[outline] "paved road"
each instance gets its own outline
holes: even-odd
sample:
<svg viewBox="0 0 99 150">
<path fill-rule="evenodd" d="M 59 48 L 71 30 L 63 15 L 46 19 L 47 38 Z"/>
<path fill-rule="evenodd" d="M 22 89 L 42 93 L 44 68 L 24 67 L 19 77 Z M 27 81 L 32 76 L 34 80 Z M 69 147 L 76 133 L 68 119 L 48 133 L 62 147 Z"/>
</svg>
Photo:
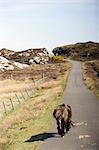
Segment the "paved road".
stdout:
<svg viewBox="0 0 99 150">
<path fill-rule="evenodd" d="M 50 133 L 43 133 L 42 136 L 43 140 L 45 140 L 43 145 L 42 143 L 40 150 L 99 150 L 99 102 L 90 90 L 87 89 L 87 88 L 84 84 L 82 79 L 82 75 L 81 66 L 79 62 L 74 62 L 73 60 L 73 67 L 68 79 L 68 82 L 67 87 L 64 93 L 63 103 L 64 102 L 70 105 L 71 105 L 73 112 L 73 121 L 75 121 L 76 126 L 70 130 L 68 134 L 66 134 L 64 138 L 62 138 L 57 135 L 56 125 L 55 122 L 52 128 L 49 132 Z"/>
</svg>

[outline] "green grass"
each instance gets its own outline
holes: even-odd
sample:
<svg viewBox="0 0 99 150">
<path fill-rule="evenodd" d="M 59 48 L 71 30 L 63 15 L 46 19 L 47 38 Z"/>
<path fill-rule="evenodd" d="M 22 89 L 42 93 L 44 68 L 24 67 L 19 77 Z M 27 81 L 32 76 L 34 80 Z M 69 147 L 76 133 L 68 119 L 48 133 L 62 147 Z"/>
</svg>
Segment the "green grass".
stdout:
<svg viewBox="0 0 99 150">
<path fill-rule="evenodd" d="M 63 95 L 58 95 L 56 99 L 53 99 L 53 101 L 47 101 L 45 105 L 46 105 L 46 109 L 45 112 L 40 114 L 39 116 L 32 119 L 31 118 L 19 123 L 17 123 L 12 126 L 3 132 L 3 133 L 8 140 L 9 141 L 8 144 L 5 145 L 4 149 L 7 150 L 36 150 L 36 149 L 39 145 L 40 143 L 41 145 L 42 141 L 29 142 L 25 142 L 25 141 L 30 139 L 31 137 L 31 136 L 46 132 L 47 132 L 50 127 L 51 127 L 53 118 L 52 112 L 53 114 L 53 109 L 58 105 L 61 99 L 61 96 Z M 15 110 L 15 112 L 12 112 L 13 114 L 18 110 Z M 9 112 L 8 117 L 10 114 Z"/>
<path fill-rule="evenodd" d="M 34 135 L 37 135 L 41 133 L 48 132 L 48 129 L 51 127 L 53 118 L 52 116 L 53 110 L 55 107 L 56 106 L 59 104 L 61 96 L 60 95 L 57 99 L 53 100 L 53 104 L 52 102 L 48 102 L 47 105 L 45 112 L 38 117 L 37 118 L 24 121 L 23 123 L 17 124 L 13 126 L 9 129 L 8 129 L 6 133 L 10 138 L 11 143 L 8 144 L 6 148 L 8 149 L 6 150 L 31 150 L 29 149 L 35 150 L 39 145 L 40 144 L 43 142 L 41 141 L 24 142 L 28 140 Z"/>
</svg>

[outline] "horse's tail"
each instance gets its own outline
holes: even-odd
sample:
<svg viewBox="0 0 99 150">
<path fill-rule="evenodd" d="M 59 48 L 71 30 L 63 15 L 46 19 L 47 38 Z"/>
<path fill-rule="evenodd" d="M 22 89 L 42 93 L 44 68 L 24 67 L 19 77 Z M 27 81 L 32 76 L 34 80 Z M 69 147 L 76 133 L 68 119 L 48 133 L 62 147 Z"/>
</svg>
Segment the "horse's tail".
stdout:
<svg viewBox="0 0 99 150">
<path fill-rule="evenodd" d="M 74 122 L 72 120 L 72 110 L 70 106 L 68 105 L 67 104 L 68 110 L 68 120 L 69 120 L 72 127 L 75 127 Z"/>
<path fill-rule="evenodd" d="M 70 106 L 68 105 L 67 105 L 68 117 L 69 120 L 71 120 L 72 116 L 72 110 Z"/>
</svg>

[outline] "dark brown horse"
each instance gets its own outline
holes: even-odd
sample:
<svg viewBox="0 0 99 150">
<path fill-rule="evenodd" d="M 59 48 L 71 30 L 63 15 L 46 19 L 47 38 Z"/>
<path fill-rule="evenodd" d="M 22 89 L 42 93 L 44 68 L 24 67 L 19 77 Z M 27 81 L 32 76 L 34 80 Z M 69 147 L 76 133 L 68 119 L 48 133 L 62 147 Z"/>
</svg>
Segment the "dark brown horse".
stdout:
<svg viewBox="0 0 99 150">
<path fill-rule="evenodd" d="M 73 127 L 73 123 L 71 119 L 72 117 L 72 111 L 70 106 L 65 104 L 61 104 L 63 105 L 60 105 L 54 110 L 53 115 L 56 120 L 57 124 L 57 129 L 60 136 L 61 134 L 61 137 L 65 135 L 65 129 L 67 133 L 71 127 L 72 125 Z"/>
</svg>

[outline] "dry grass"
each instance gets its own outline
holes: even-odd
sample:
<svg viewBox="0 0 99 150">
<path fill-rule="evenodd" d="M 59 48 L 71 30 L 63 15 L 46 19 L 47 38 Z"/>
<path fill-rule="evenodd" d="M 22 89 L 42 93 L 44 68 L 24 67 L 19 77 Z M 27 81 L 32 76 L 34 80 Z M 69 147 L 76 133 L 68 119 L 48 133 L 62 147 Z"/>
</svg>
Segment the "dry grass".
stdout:
<svg viewBox="0 0 99 150">
<path fill-rule="evenodd" d="M 97 60 L 93 61 L 87 61 L 83 63 L 82 62 L 83 76 L 84 80 L 86 85 L 87 85 L 89 89 L 93 90 L 93 91 L 98 98 L 99 96 L 99 75 L 98 77 L 99 69 L 99 61 Z"/>
<path fill-rule="evenodd" d="M 44 75 L 50 78 L 53 78 L 55 75 L 56 79 L 59 75 L 63 74 L 64 70 L 65 72 L 68 67 L 68 63 L 69 65 L 68 61 L 64 60 L 64 62 L 56 63 L 47 64 L 41 65 L 32 65 L 29 67 L 24 69 L 18 70 L 18 69 L 10 71 L 10 70 L 4 72 L 0 72 L 0 80 L 10 79 L 13 80 L 32 80 L 32 81 L 36 79 L 41 79 L 42 77 L 42 73 L 46 74 Z"/>
<path fill-rule="evenodd" d="M 20 143 L 16 143 L 14 139 L 14 132 L 17 132 L 14 130 L 18 130 L 19 127 L 19 130 L 26 128 L 28 131 L 31 128 L 35 129 L 33 132 L 36 134 L 38 130 L 39 132 L 40 124 L 41 124 L 39 119 L 39 129 L 37 125 L 37 127 L 33 125 L 35 121 L 36 120 L 40 118 L 44 117 L 45 113 L 50 109 L 50 111 L 52 111 L 53 107 L 59 102 L 55 99 L 60 96 L 61 96 L 63 90 L 62 86 L 61 81 L 60 81 L 51 81 L 46 84 L 40 87 L 38 91 L 34 97 L 32 97 L 19 108 L 17 109 L 19 110 L 15 111 L 11 114 L 4 120 L 2 121 L 0 125 L 0 130 L 1 128 L 3 132 L 1 132 L 1 139 L 4 138 L 3 139 L 5 140 L 3 144 L 3 145 L 5 145 L 9 143 L 11 145 L 7 147 L 7 150 L 8 150 L 12 149 L 14 143 L 14 147 L 13 149 L 16 150 L 17 145 L 18 147 L 18 148 L 23 150 L 22 146 L 22 144 L 20 148 Z M 27 133 L 25 133 L 24 138 L 25 139 L 21 139 L 25 141 L 26 135 L 26 134 L 28 135 L 30 134 L 27 130 Z M 45 127 L 41 128 L 44 130 L 48 129 L 48 123 L 46 127 L 46 124 Z M 32 143 L 32 149 L 36 149 L 34 145 L 36 144 L 34 143 Z M 18 138 L 22 135 L 16 133 L 17 138 Z M 30 120 L 32 120 L 32 124 L 30 125 L 28 124 Z M 27 143 L 27 149 L 31 149 L 29 145 Z M 51 89 L 49 86 L 46 86 L 50 84 L 52 87 Z M 0 145 L 2 145 L 2 140 L 1 140 L 0 141 Z M 53 82 L 54 82 L 54 88 L 53 86 Z M 17 126 L 17 128 L 15 127 L 13 126 Z M 49 113 L 53 114 L 52 113 L 52 112 Z M 39 143 L 38 141 L 38 143 L 37 146 Z M 56 104 L 54 104 L 55 102 Z M 47 117 L 48 119 L 48 116 Z M 12 144 L 12 147 L 11 146 Z"/>
<path fill-rule="evenodd" d="M 62 62 L 60 63 L 49 64 L 41 65 L 35 65 L 31 66 L 28 68 L 21 70 L 6 71 L 2 73 L 0 73 L 0 102 L 5 101 L 7 99 L 15 97 L 15 93 L 20 92 L 20 90 L 22 91 L 27 88 L 29 87 L 33 87 L 34 85 L 34 80 L 39 79 L 43 78 L 42 77 L 42 73 L 44 73 L 46 78 L 50 80 L 51 79 L 55 79 L 59 76 L 63 74 L 64 74 L 64 73 L 68 68 L 69 63 L 65 60 L 63 64 Z"/>
<path fill-rule="evenodd" d="M 57 84 L 58 87 L 50 88 L 52 89 L 47 89 L 45 93 L 45 90 L 41 92 L 39 92 L 39 95 L 37 92 L 37 97 L 34 98 L 34 100 L 32 100 L 33 98 L 32 96 L 28 101 L 28 103 L 23 104 L 18 112 L 17 111 L 15 112 L 0 124 L 0 128 L 2 128 L 3 130 L 3 128 L 7 129 L 8 128 L 14 124 L 20 123 L 25 120 L 27 120 L 31 118 L 33 119 L 34 118 L 38 116 L 42 111 L 43 109 L 43 112 L 45 108 L 46 110 L 45 103 L 45 102 L 53 99 L 58 95 L 59 95 L 62 90 L 62 87 Z M 44 89 L 44 86 L 43 87 Z"/>
<path fill-rule="evenodd" d="M 30 87 L 33 87 L 33 82 L 32 82 L 29 80 L 20 81 L 16 80 L 9 80 L 11 79 L 7 80 L 0 81 L 0 102 L 1 102 L 7 99 L 15 97 L 15 93 L 22 91 Z"/>
<path fill-rule="evenodd" d="M 40 143 L 42 143 L 41 141 L 37 141 L 30 143 L 25 143 L 24 141 L 28 140 L 32 135 L 35 135 L 40 133 L 47 132 L 52 123 L 52 113 L 54 108 L 58 105 L 62 95 L 66 81 L 70 68 L 70 63 L 63 65 L 63 69 L 62 67 L 61 72 L 60 74 L 60 69 L 57 70 L 59 70 L 59 74 L 57 71 L 57 75 L 58 74 L 56 79 L 51 78 L 51 73 L 47 82 L 40 85 L 34 94 L 29 98 L 21 105 L 17 107 L 14 111 L 11 112 L 1 120 L 0 127 L 0 150 L 28 150 L 36 150 Z M 21 87 L 21 82 L 24 86 L 25 84 L 21 81 L 13 81 L 13 87 L 17 88 L 14 85 L 18 82 L 19 87 Z M 5 80 L 5 84 L 6 86 L 6 82 Z M 5 88 L 6 90 L 7 92 L 7 88 Z M 30 84 L 32 83 L 30 82 L 29 82 Z M 17 91 L 17 90 L 18 89 L 14 90 Z M 56 67 L 55 65 L 54 68 Z M 26 84 L 27 85 L 28 85 L 28 83 Z"/>
</svg>

